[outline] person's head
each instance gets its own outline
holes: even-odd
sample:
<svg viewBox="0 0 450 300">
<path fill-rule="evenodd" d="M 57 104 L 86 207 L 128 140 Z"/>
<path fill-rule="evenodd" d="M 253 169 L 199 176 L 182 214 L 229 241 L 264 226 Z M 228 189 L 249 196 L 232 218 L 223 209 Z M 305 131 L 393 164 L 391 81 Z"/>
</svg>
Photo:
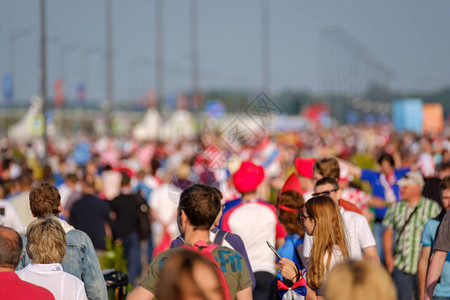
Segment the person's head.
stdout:
<svg viewBox="0 0 450 300">
<path fill-rule="evenodd" d="M 246 194 L 256 192 L 258 187 L 264 179 L 265 173 L 264 175 L 264 170 L 262 166 L 256 165 L 249 161 L 243 161 L 239 169 L 237 170 L 233 176 L 233 182 L 237 191 L 243 194 Z"/>
<path fill-rule="evenodd" d="M 298 220 L 299 216 L 302 211 L 304 207 L 305 203 L 303 196 L 298 192 L 291 190 L 281 192 L 278 198 L 277 205 L 278 217 L 281 223 L 285 228 L 288 233 L 295 233 L 300 236 L 304 236 L 304 229 L 302 225 Z"/>
<path fill-rule="evenodd" d="M 30 191 L 33 183 L 33 180 L 32 173 L 28 172 L 23 172 L 18 179 L 18 180 L 20 191 Z"/>
<path fill-rule="evenodd" d="M 424 186 L 424 181 L 422 175 L 417 171 L 411 171 L 406 174 L 400 179 L 396 182 L 400 188 L 400 199 L 407 201 L 414 201 L 420 199 L 423 186 Z"/>
<path fill-rule="evenodd" d="M 170 257 L 165 260 L 161 270 L 161 275 L 157 293 L 158 299 L 163 300 L 181 299 L 188 300 L 225 300 L 225 293 L 220 281 L 219 271 L 214 263 L 198 253 L 187 249 L 180 249 L 175 252 Z"/>
<path fill-rule="evenodd" d="M 328 158 L 324 158 L 316 160 L 313 167 L 313 178 L 314 182 L 315 182 L 324 177 L 330 177 L 336 180 L 337 181 L 339 181 L 340 173 L 340 167 L 338 161 L 334 158 L 330 157 Z"/>
<path fill-rule="evenodd" d="M 441 195 L 442 203 L 444 207 L 445 210 L 449 210 L 450 208 L 450 176 L 447 176 L 441 181 L 440 186 Z"/>
<path fill-rule="evenodd" d="M 324 177 L 322 178 L 316 182 L 315 188 L 315 192 L 312 196 L 326 195 L 330 197 L 337 204 L 340 198 L 342 193 L 340 189 L 339 190 L 339 185 L 337 181 L 334 179 L 330 177 Z"/>
<path fill-rule="evenodd" d="M 64 230 L 57 219 L 53 215 L 49 215 L 44 218 L 33 221 L 27 228 L 27 252 L 33 263 L 49 264 L 50 263 L 61 263 L 65 255 L 66 243 L 66 236 Z"/>
<path fill-rule="evenodd" d="M 23 245 L 20 236 L 14 229 L 0 225 L 0 271 L 14 271 L 20 259 L 22 253 L 22 249 Z"/>
<path fill-rule="evenodd" d="M 30 208 L 33 215 L 37 218 L 44 218 L 48 214 L 58 215 L 61 209 L 61 198 L 58 189 L 52 184 L 47 182 L 43 182 L 32 188 L 29 195 Z"/>
<path fill-rule="evenodd" d="M 313 288 L 319 288 L 323 281 L 326 270 L 328 270 L 330 265 L 330 259 L 336 246 L 341 250 L 344 259 L 348 259 L 348 252 L 345 237 L 343 221 L 337 206 L 329 196 L 322 195 L 312 198 L 306 202 L 301 218 L 305 228 L 305 232 L 313 236 L 314 240 L 311 252 L 310 261 L 310 265 L 308 271 L 308 279 Z M 324 255 L 328 253 L 328 260 L 324 262 Z"/>
<path fill-rule="evenodd" d="M 178 220 L 180 231 L 184 231 L 182 219 L 185 217 L 194 230 L 210 230 L 211 227 L 220 211 L 221 205 L 222 194 L 217 188 L 200 184 L 196 184 L 189 187 L 181 193 L 178 209 Z"/>
<path fill-rule="evenodd" d="M 325 298 L 328 300 L 376 300 L 380 299 L 387 300 L 397 300 L 396 288 L 391 277 L 384 268 L 368 260 L 362 260 L 360 261 L 349 261 L 337 265 L 329 272 L 325 285 Z"/>
<path fill-rule="evenodd" d="M 130 176 L 126 173 L 128 172 L 121 172 L 121 187 L 129 187 L 131 183 L 131 179 Z"/>
<path fill-rule="evenodd" d="M 64 181 L 67 186 L 71 188 L 75 188 L 78 182 L 78 176 L 74 173 L 67 173 L 64 177 Z"/>
<path fill-rule="evenodd" d="M 438 172 L 438 176 L 441 180 L 442 179 L 445 177 L 450 176 L 450 161 L 446 161 L 441 163 Z"/>
<path fill-rule="evenodd" d="M 93 194 L 96 193 L 95 180 L 94 174 L 86 173 L 83 175 L 82 182 L 82 187 L 83 193 L 89 194 Z"/>
<path fill-rule="evenodd" d="M 395 163 L 393 158 L 392 155 L 391 155 L 387 153 L 382 153 L 379 158 L 378 161 L 378 162 L 381 167 L 382 174 L 383 173 L 387 175 L 393 172 L 394 170 Z"/>
</svg>

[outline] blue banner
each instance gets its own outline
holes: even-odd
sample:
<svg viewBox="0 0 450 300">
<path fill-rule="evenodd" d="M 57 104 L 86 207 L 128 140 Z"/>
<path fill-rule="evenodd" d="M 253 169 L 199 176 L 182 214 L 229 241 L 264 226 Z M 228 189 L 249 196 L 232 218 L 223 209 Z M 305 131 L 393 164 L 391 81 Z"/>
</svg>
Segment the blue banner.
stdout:
<svg viewBox="0 0 450 300">
<path fill-rule="evenodd" d="M 400 99 L 398 100 L 394 100 L 392 108 L 392 117 L 394 125 L 397 130 L 406 130 L 413 131 L 418 133 L 422 133 L 423 129 L 423 103 L 421 99 Z"/>
<path fill-rule="evenodd" d="M 10 74 L 6 74 L 3 78 L 3 85 L 2 83 L 3 90 L 3 94 L 6 101 L 7 102 L 11 102 L 11 101 L 13 98 L 13 80 L 11 75 Z"/>
</svg>

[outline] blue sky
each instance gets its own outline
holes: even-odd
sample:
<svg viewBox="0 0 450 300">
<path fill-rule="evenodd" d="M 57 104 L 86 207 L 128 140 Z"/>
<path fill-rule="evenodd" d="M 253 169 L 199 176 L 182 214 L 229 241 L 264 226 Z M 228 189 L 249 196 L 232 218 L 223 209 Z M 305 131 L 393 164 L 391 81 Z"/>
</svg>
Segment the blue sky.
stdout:
<svg viewBox="0 0 450 300">
<path fill-rule="evenodd" d="M 377 59 L 392 70 L 394 76 L 390 84 L 393 89 L 402 91 L 429 90 L 438 89 L 450 84 L 450 17 L 450 1 L 444 0 L 424 1 L 410 0 L 406 1 L 330 0 L 312 1 L 294 0 L 270 1 L 270 15 L 271 89 L 274 93 L 284 89 L 307 90 L 320 93 L 323 89 L 323 76 L 320 72 L 323 56 L 320 40 L 322 31 L 327 28 L 338 27 L 367 47 Z M 198 0 L 200 88 L 241 88 L 255 90 L 261 89 L 261 0 Z M 75 97 L 75 90 L 82 77 L 82 66 L 86 64 L 88 98 L 103 99 L 105 95 L 103 54 L 105 39 L 104 1 L 82 0 L 47 0 L 47 35 L 59 37 L 48 44 L 48 76 L 50 97 L 53 82 L 61 73 L 60 52 L 63 45 L 76 44 L 75 48 L 67 52 L 65 63 L 67 72 L 66 85 L 69 98 Z M 134 0 L 120 1 L 114 0 L 113 4 L 114 60 L 114 101 L 129 98 L 141 93 L 155 85 L 155 0 Z M 39 93 L 39 0 L 0 0 L 0 72 L 2 76 L 8 72 L 10 61 L 10 36 L 23 29 L 31 29 L 27 36 L 15 40 L 15 67 L 16 97 L 28 101 L 29 96 Z M 163 8 L 164 32 L 165 93 L 170 94 L 185 90 L 191 87 L 189 53 L 189 4 L 187 0 L 166 0 Z M 97 51 L 86 53 L 97 46 Z"/>
</svg>

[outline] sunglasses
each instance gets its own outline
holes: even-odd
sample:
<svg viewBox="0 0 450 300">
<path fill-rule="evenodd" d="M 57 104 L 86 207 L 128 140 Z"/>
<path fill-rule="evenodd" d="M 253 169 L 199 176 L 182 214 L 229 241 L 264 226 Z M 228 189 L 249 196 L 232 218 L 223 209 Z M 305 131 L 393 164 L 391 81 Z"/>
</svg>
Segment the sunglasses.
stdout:
<svg viewBox="0 0 450 300">
<path fill-rule="evenodd" d="M 309 216 L 305 216 L 304 214 L 300 214 L 300 221 L 303 222 L 306 220 L 304 219 L 309 219 L 313 217 Z"/>
<path fill-rule="evenodd" d="M 332 193 L 330 192 L 335 192 L 339 190 L 339 188 L 337 188 L 330 190 L 321 192 L 319 193 L 313 193 L 312 196 L 313 197 L 321 196 L 326 195 L 328 196 Z"/>
</svg>

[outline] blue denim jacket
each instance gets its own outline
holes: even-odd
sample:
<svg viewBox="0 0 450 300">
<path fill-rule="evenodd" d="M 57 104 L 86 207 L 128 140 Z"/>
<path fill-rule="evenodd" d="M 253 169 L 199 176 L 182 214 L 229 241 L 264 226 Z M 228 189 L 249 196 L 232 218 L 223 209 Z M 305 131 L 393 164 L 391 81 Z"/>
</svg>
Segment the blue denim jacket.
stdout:
<svg viewBox="0 0 450 300">
<path fill-rule="evenodd" d="M 108 300 L 106 286 L 98 258 L 90 238 L 83 232 L 79 230 L 73 229 L 66 232 L 66 253 L 62 265 L 64 271 L 75 276 L 84 282 L 87 296 L 91 300 Z M 22 257 L 15 270 L 21 269 L 28 265 L 31 261 L 26 252 L 26 237 L 22 235 L 23 245 Z"/>
</svg>

